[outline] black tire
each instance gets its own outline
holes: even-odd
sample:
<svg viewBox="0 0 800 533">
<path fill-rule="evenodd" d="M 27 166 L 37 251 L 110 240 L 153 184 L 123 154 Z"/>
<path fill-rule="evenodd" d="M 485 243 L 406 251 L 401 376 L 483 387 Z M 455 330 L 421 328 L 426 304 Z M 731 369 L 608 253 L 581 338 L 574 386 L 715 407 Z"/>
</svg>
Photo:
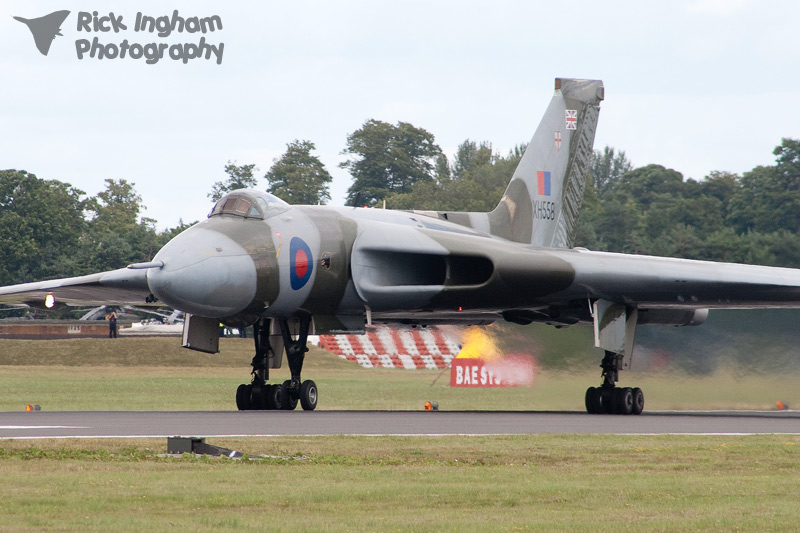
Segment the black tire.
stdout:
<svg viewBox="0 0 800 533">
<path fill-rule="evenodd" d="M 596 387 L 589 387 L 586 392 L 585 399 L 585 405 L 587 413 L 592 414 L 597 414 L 595 407 L 595 395 Z"/>
<path fill-rule="evenodd" d="M 592 387 L 593 390 L 590 398 L 591 414 L 603 414 L 602 395 L 603 390 L 600 388 L 596 388 Z"/>
<path fill-rule="evenodd" d="M 291 381 L 287 380 L 280 386 L 280 406 L 282 410 L 294 410 L 297 405 L 298 399 L 295 395 L 291 389 Z"/>
<path fill-rule="evenodd" d="M 274 409 L 272 399 L 272 385 L 265 383 L 263 383 L 260 387 L 257 398 L 254 393 L 251 397 L 254 405 L 254 409 L 263 410 L 269 410 Z"/>
<path fill-rule="evenodd" d="M 610 414 L 620 414 L 620 406 L 621 400 L 620 400 L 622 389 L 615 387 L 611 391 L 610 400 L 606 407 L 606 412 Z"/>
<path fill-rule="evenodd" d="M 266 386 L 266 409 L 271 410 L 280 410 L 280 385 L 273 384 Z"/>
<path fill-rule="evenodd" d="M 632 408 L 631 413 L 635 415 L 640 415 L 643 411 L 644 404 L 644 400 L 643 391 L 638 387 L 632 389 Z"/>
<path fill-rule="evenodd" d="M 254 410 L 263 410 L 263 385 L 251 384 L 249 386 L 250 390 L 249 399 L 250 405 L 249 409 Z"/>
<path fill-rule="evenodd" d="M 236 395 L 236 402 L 238 410 L 242 411 L 251 409 L 251 403 L 250 398 L 252 387 L 251 385 L 242 384 L 237 388 Z"/>
<path fill-rule="evenodd" d="M 630 415 L 632 412 L 634 402 L 633 397 L 633 392 L 631 388 L 628 387 L 620 389 L 617 397 L 616 408 L 617 408 L 616 413 L 624 415 Z"/>
<path fill-rule="evenodd" d="M 613 414 L 615 411 L 613 399 L 614 399 L 614 390 L 616 389 L 602 387 L 604 388 L 598 388 L 600 400 L 600 407 L 598 412 L 601 414 Z"/>
<path fill-rule="evenodd" d="M 314 381 L 310 380 L 306 380 L 301 384 L 299 396 L 300 402 L 303 410 L 312 411 L 316 408 L 318 399 L 318 390 Z"/>
</svg>

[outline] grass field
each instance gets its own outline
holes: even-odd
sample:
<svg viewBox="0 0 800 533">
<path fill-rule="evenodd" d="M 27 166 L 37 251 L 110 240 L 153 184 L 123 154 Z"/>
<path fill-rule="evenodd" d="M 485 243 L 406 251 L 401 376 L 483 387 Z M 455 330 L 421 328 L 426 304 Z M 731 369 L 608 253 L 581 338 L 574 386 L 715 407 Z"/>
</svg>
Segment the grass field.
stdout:
<svg viewBox="0 0 800 533">
<path fill-rule="evenodd" d="M 52 341 L 0 340 L 0 410 L 21 410 L 28 404 L 38 404 L 48 410 L 234 410 L 236 386 L 249 380 L 252 339 L 222 339 L 221 354 L 207 354 L 181 349 L 176 338 L 75 339 Z M 599 361 L 591 361 L 569 372 L 538 369 L 532 388 L 470 389 L 449 387 L 449 372 L 423 370 L 364 369 L 314 347 L 305 360 L 304 377 L 316 380 L 320 391 L 319 409 L 421 409 L 426 400 L 437 401 L 442 410 L 582 410 L 586 387 L 600 384 Z M 646 396 L 646 409 L 773 409 L 776 401 L 800 406 L 799 376 L 791 374 L 737 374 L 731 371 L 719 371 L 715 375 L 699 378 L 681 374 L 623 372 L 621 384 L 642 387 Z M 272 371 L 272 381 L 288 379 L 288 370 L 285 363 L 281 369 Z"/>
<path fill-rule="evenodd" d="M 133 439 L 0 441 L 0 531 L 194 530 L 353 531 L 388 530 L 411 531 L 593 531 L 798 530 L 800 510 L 800 437 L 775 435 L 738 437 L 688 436 L 538 435 L 475 437 L 297 437 L 214 439 L 211 443 L 270 458 L 244 461 L 189 457 L 165 458 L 166 440 Z M 22 410 L 26 403 L 39 403 L 45 410 L 104 409 L 234 409 L 233 391 L 248 378 L 252 341 L 223 339 L 222 354 L 208 355 L 181 350 L 174 339 L 73 339 L 66 341 L 0 341 L 0 410 Z M 448 375 L 433 371 L 365 370 L 320 351 L 309 353 L 305 373 L 320 385 L 320 409 L 421 409 L 425 400 L 437 400 L 442 409 L 582 409 L 584 389 L 600 379 L 594 364 L 573 373 L 539 371 L 531 389 L 450 389 Z M 708 378 L 623 374 L 625 382 L 645 388 L 648 408 L 772 408 L 776 399 L 800 405 L 796 375 L 738 377 L 734 372 L 720 372 Z"/>
<path fill-rule="evenodd" d="M 0 442 L 0 530 L 19 531 L 177 530 L 364 531 L 579 531 L 794 531 L 800 521 L 800 438 L 784 436 L 719 437 L 593 436 L 550 435 L 546 436 L 442 437 L 290 437 L 219 440 L 221 445 L 276 457 L 255 461 L 159 457 L 163 441 Z"/>
</svg>

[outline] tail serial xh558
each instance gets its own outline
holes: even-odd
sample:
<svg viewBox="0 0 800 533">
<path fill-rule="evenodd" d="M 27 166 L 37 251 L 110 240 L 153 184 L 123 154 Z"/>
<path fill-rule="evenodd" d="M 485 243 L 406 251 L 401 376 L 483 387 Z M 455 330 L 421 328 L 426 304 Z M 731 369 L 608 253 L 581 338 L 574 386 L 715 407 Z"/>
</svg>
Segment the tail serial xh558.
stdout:
<svg viewBox="0 0 800 533">
<path fill-rule="evenodd" d="M 86 276 L 0 287 L 0 303 L 67 304 L 166 305 L 187 313 L 182 345 L 205 352 L 217 352 L 219 323 L 237 327 L 254 324 L 255 346 L 251 384 L 239 386 L 235 398 L 239 409 L 294 409 L 299 399 L 304 410 L 317 406 L 317 386 L 300 378 L 309 334 L 362 333 L 373 323 L 390 323 L 420 326 L 440 324 L 486 324 L 501 320 L 522 324 L 541 322 L 558 326 L 593 323 L 596 346 L 604 350 L 601 386 L 587 389 L 586 406 L 590 413 L 641 414 L 645 400 L 641 389 L 616 386 L 619 374 L 632 352 L 637 324 L 693 325 L 702 323 L 711 308 L 800 307 L 800 270 L 597 252 L 572 247 L 604 89 L 601 81 L 556 79 L 554 96 L 498 206 L 489 213 L 399 211 L 327 206 L 292 206 L 265 192 L 239 189 L 220 199 L 207 218 L 171 240 L 150 262 Z M 279 385 L 267 383 L 270 368 L 279 368 L 285 352 L 292 378 Z"/>
</svg>

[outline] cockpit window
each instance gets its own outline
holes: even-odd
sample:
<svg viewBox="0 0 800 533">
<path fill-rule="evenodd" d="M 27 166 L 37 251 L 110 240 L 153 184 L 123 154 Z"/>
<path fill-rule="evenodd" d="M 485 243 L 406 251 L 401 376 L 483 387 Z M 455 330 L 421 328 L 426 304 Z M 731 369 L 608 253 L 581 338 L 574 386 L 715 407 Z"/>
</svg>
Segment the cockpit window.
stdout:
<svg viewBox="0 0 800 533">
<path fill-rule="evenodd" d="M 289 208 L 288 204 L 271 194 L 259 191 L 251 190 L 236 190 L 226 195 L 217 202 L 208 217 L 220 215 L 232 215 L 247 218 L 251 218 L 262 219 L 271 217 L 284 211 Z"/>
<path fill-rule="evenodd" d="M 244 198 L 240 198 L 235 206 L 235 210 L 237 214 L 246 215 L 250 210 L 252 203 Z"/>
</svg>

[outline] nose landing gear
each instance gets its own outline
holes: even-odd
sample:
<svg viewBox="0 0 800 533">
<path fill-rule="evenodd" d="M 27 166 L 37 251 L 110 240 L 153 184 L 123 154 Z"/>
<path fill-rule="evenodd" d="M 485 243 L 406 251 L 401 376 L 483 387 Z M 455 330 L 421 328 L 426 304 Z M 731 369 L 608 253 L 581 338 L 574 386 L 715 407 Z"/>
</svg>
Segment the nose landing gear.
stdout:
<svg viewBox="0 0 800 533">
<path fill-rule="evenodd" d="M 269 319 L 259 319 L 254 325 L 254 334 L 256 353 L 251 363 L 253 378 L 251 384 L 243 384 L 238 387 L 236 394 L 236 402 L 238 410 L 294 410 L 299 402 L 303 410 L 313 410 L 317 407 L 318 391 L 316 384 L 312 380 L 301 381 L 301 373 L 305 354 L 308 350 L 307 341 L 311 320 L 309 316 L 305 315 L 299 318 L 299 333 L 293 339 L 288 321 L 284 319 L 279 320 L 281 342 L 270 343 L 270 327 L 271 323 Z M 280 384 L 268 384 L 270 354 L 279 361 L 280 351 L 285 349 L 292 378 Z M 282 344 L 278 350 L 278 344 Z"/>
</svg>

